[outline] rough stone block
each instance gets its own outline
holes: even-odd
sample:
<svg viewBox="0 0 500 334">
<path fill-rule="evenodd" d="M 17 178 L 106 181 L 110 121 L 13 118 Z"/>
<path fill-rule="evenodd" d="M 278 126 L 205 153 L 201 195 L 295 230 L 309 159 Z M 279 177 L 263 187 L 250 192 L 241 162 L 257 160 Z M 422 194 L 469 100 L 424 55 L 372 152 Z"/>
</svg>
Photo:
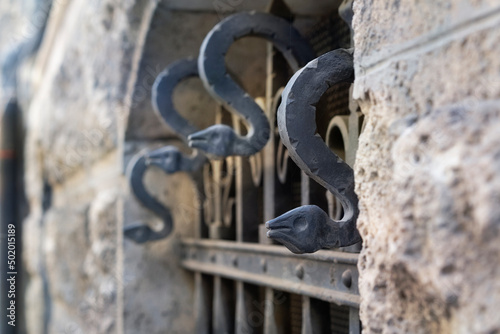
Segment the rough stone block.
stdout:
<svg viewBox="0 0 500 334">
<path fill-rule="evenodd" d="M 414 25 L 400 22 L 400 30 L 381 32 L 380 10 L 357 25 L 356 78 L 354 92 L 366 117 L 355 165 L 356 191 L 360 198 L 360 212 L 358 227 L 364 240 L 359 266 L 360 270 L 361 316 L 366 333 L 493 333 L 500 330 L 500 320 L 496 314 L 496 306 L 500 301 L 500 290 L 497 283 L 499 258 L 498 253 L 500 223 L 497 205 L 500 180 L 499 168 L 500 112 L 498 101 L 500 94 L 500 63 L 498 59 L 500 35 L 497 28 L 500 21 L 500 15 L 492 15 L 486 20 L 470 23 L 470 29 L 462 32 L 450 31 L 436 39 L 428 38 L 434 29 L 441 29 L 439 19 L 429 23 L 419 18 L 413 19 L 431 26 L 416 33 Z M 378 64 L 365 66 L 372 60 L 365 58 L 377 50 L 369 34 L 362 33 L 371 29 L 379 32 L 384 43 L 397 43 L 408 36 L 421 35 L 425 43 L 383 59 Z M 365 2 L 367 12 L 382 5 Z M 405 3 L 415 14 L 421 7 Z M 427 6 L 438 11 L 440 2 Z M 360 12 L 359 1 L 357 15 L 369 15 Z"/>
<path fill-rule="evenodd" d="M 360 67 L 368 67 L 401 52 L 406 49 L 417 47 L 449 33 L 455 31 L 466 30 L 476 22 L 484 21 L 500 12 L 500 7 L 498 1 L 492 0 L 463 0 L 457 1 L 439 0 L 435 1 L 431 0 L 416 2 L 408 0 L 374 1 L 367 0 L 355 0 L 354 4 L 355 14 L 353 19 L 355 50 L 355 57 Z"/>
</svg>

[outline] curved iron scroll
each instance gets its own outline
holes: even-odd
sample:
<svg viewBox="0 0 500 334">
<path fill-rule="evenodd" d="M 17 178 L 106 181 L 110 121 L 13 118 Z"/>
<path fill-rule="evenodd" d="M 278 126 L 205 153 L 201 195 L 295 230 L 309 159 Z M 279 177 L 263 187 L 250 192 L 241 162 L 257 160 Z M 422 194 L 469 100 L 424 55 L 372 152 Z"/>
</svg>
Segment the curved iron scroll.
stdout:
<svg viewBox="0 0 500 334">
<path fill-rule="evenodd" d="M 174 62 L 165 68 L 156 78 L 152 88 L 152 102 L 154 110 L 159 117 L 164 121 L 164 123 L 174 130 L 179 137 L 186 142 L 189 135 L 199 130 L 193 125 L 178 113 L 174 105 L 172 97 L 175 89 L 178 84 L 186 79 L 199 77 L 198 70 L 197 60 L 193 58 L 186 58 Z"/>
<path fill-rule="evenodd" d="M 152 96 L 152 100 L 153 108 L 160 119 L 172 129 L 186 144 L 189 135 L 199 130 L 177 112 L 173 102 L 173 94 L 176 87 L 179 83 L 187 79 L 199 77 L 197 61 L 193 58 L 186 58 L 177 61 L 171 64 L 158 75 L 153 85 Z M 162 159 L 161 149 L 156 151 L 156 154 L 150 154 L 150 160 L 156 159 L 158 161 L 157 165 L 162 168 L 168 173 L 174 173 L 178 171 L 186 171 L 193 172 L 199 169 L 207 160 L 205 155 L 196 149 L 190 157 L 183 154 L 175 147 L 171 147 L 170 149 L 164 148 L 165 152 L 173 154 L 173 149 L 178 151 L 179 163 L 176 170 L 171 165 L 169 169 L 164 169 L 162 163 L 157 159 Z"/>
<path fill-rule="evenodd" d="M 170 210 L 149 194 L 143 183 L 144 176 L 148 168 L 148 165 L 146 161 L 146 154 L 138 154 L 131 162 L 131 167 L 129 170 L 129 178 L 132 191 L 135 196 L 142 204 L 163 219 L 163 228 L 159 231 L 155 231 L 147 225 L 143 223 L 135 223 L 124 228 L 124 233 L 125 237 L 137 243 L 141 244 L 150 241 L 160 240 L 168 236 L 171 232 L 173 228 L 173 222 Z"/>
<path fill-rule="evenodd" d="M 248 156 L 254 154 L 262 149 L 268 141 L 270 133 L 269 123 L 263 111 L 259 106 L 228 74 L 225 63 L 225 55 L 234 41 L 247 36 L 254 36 L 268 39 L 281 52 L 294 71 L 315 57 L 315 53 L 309 44 L 290 23 L 283 19 L 269 14 L 253 12 L 249 13 L 237 13 L 223 20 L 212 29 L 205 38 L 202 44 L 198 61 L 200 76 L 208 92 L 231 112 L 242 115 L 250 127 L 248 134 L 244 137 L 240 136 L 229 126 L 217 124 L 188 137 L 190 146 L 198 148 L 218 157 L 225 157 L 235 155 Z"/>
<path fill-rule="evenodd" d="M 282 243 L 294 253 L 311 253 L 323 248 L 331 248 L 348 246 L 362 241 L 356 228 L 356 220 L 359 212 L 357 204 L 358 200 L 354 190 L 354 174 L 352 168 L 331 151 L 326 144 L 316 132 L 315 111 L 317 102 L 330 86 L 340 83 L 351 83 L 354 79 L 352 55 L 353 50 L 338 49 L 321 56 L 309 63 L 291 78 L 282 94 L 282 102 L 278 111 L 278 125 L 283 142 L 288 149 L 291 157 L 301 169 L 307 173 L 310 177 L 326 188 L 338 198 L 344 210 L 344 217 L 339 221 L 334 221 L 319 207 L 312 205 L 303 206 L 290 211 L 281 216 L 266 223 L 268 230 L 268 236 Z"/>
</svg>

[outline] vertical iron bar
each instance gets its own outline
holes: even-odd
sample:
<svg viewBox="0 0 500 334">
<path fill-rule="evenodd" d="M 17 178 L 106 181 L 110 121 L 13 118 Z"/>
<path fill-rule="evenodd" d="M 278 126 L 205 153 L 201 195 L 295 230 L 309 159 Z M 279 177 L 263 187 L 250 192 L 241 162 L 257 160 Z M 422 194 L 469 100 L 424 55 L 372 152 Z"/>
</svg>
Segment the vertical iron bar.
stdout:
<svg viewBox="0 0 500 334">
<path fill-rule="evenodd" d="M 237 298 L 236 309 L 236 328 L 235 333 L 237 334 L 252 333 L 252 329 L 248 322 L 246 318 L 249 313 L 247 306 L 245 292 L 245 287 L 243 281 L 236 281 L 237 292 L 236 297 Z"/>
<path fill-rule="evenodd" d="M 212 308 L 211 302 L 213 298 L 211 292 L 211 287 L 213 284 L 212 280 L 207 277 L 199 272 L 195 272 L 195 300 L 194 304 L 195 322 L 196 320 L 195 329 L 195 334 L 211 334 Z"/>
<path fill-rule="evenodd" d="M 243 242 L 245 229 L 244 222 L 244 201 L 243 190 L 244 186 L 243 159 L 242 157 L 235 157 L 236 179 L 236 242 Z M 235 334 L 242 334 L 247 333 L 249 334 L 253 332 L 251 327 L 246 319 L 249 312 L 247 305 L 248 305 L 245 292 L 245 284 L 241 281 L 236 281 L 236 323 Z M 233 114 L 233 122 L 236 133 L 241 134 L 240 124 L 238 118 Z"/>
<path fill-rule="evenodd" d="M 309 205 L 310 203 L 310 180 L 308 176 L 302 170 L 301 175 L 301 205 Z"/>
<path fill-rule="evenodd" d="M 359 315 L 359 309 L 351 307 L 349 311 L 349 334 L 360 334 L 361 332 L 360 320 Z"/>
<path fill-rule="evenodd" d="M 279 330 L 280 325 L 276 322 L 274 304 L 274 291 L 270 288 L 265 288 L 265 303 L 264 326 L 264 334 L 276 334 L 280 333 Z"/>
<path fill-rule="evenodd" d="M 276 168 L 275 163 L 275 134 L 274 136 L 275 126 L 274 121 L 270 121 L 270 138 L 263 150 L 263 156 L 264 166 L 263 170 L 264 190 L 264 222 L 268 221 L 275 218 L 275 205 L 274 201 L 275 193 L 275 172 Z M 271 109 L 274 92 L 274 88 L 273 81 L 274 77 L 273 72 L 273 48 L 272 43 L 267 43 L 266 72 L 266 77 L 265 108 L 266 114 L 269 120 L 273 120 L 277 116 L 273 115 L 275 111 Z"/>
<path fill-rule="evenodd" d="M 275 168 L 274 161 L 274 121 L 271 125 L 270 140 L 264 150 L 264 168 L 263 172 L 264 182 L 264 222 L 274 218 L 275 211 L 274 208 L 274 186 L 275 188 L 274 179 Z M 274 291 L 270 288 L 266 286 L 264 300 L 264 334 L 273 334 L 278 333 L 277 325 L 274 316 Z M 273 47 L 271 43 L 267 43 L 266 48 L 266 110 L 267 114 L 274 112 L 270 109 L 273 91 Z M 261 233 L 259 233 L 260 243 L 268 244 L 272 242 L 266 236 L 266 230 L 263 224 L 260 225 Z"/>
<path fill-rule="evenodd" d="M 227 334 L 234 332 L 234 322 L 235 318 L 234 301 L 234 286 L 233 282 L 222 278 L 219 276 L 215 276 L 214 279 L 213 316 L 213 323 L 214 333 Z"/>
<path fill-rule="evenodd" d="M 212 320 L 213 333 L 217 333 L 225 334 L 234 332 L 235 314 L 235 300 L 234 302 L 235 287 L 233 282 L 218 276 L 213 276 Z M 222 210 L 222 193 L 220 188 L 222 183 L 221 166 L 224 163 L 221 161 L 212 161 L 215 185 L 214 190 L 215 204 L 215 213 L 214 222 L 210 222 L 209 239 L 221 239 L 226 236 L 227 226 L 225 227 Z M 223 123 L 222 107 L 218 106 L 216 113 L 216 123 Z"/>
<path fill-rule="evenodd" d="M 302 328 L 301 333 L 304 334 L 312 334 L 313 332 L 313 326 L 311 316 L 311 309 L 310 298 L 306 296 L 302 296 Z"/>
</svg>

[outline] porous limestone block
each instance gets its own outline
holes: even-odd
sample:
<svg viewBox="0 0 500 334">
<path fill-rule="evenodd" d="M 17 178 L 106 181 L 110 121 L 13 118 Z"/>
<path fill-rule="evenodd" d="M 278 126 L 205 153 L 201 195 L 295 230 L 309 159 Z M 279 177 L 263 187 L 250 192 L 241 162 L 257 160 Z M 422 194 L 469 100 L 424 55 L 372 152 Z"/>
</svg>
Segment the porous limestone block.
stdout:
<svg viewBox="0 0 500 334">
<path fill-rule="evenodd" d="M 491 2 L 455 1 L 448 12 L 439 10 L 442 2 L 399 3 L 399 10 L 384 3 L 357 1 L 355 5 L 355 62 L 356 78 L 354 92 L 366 116 L 355 164 L 356 191 L 360 198 L 360 213 L 358 227 L 365 242 L 359 264 L 360 273 L 361 315 L 365 333 L 493 333 L 500 330 L 500 318 L 497 311 L 500 300 L 499 270 L 500 224 L 498 207 L 500 192 L 500 109 L 499 105 L 500 89 L 500 33 L 497 29 L 500 19 Z M 474 16 L 486 7 L 491 9 L 486 18 L 478 20 Z M 451 28 L 451 20 L 464 19 L 458 26 L 467 28 Z M 469 11 L 470 21 L 455 13 Z M 422 12 L 427 12 L 428 19 L 420 18 Z M 387 54 L 379 53 L 388 45 Z M 443 20 L 430 15 L 443 15 Z"/>
</svg>

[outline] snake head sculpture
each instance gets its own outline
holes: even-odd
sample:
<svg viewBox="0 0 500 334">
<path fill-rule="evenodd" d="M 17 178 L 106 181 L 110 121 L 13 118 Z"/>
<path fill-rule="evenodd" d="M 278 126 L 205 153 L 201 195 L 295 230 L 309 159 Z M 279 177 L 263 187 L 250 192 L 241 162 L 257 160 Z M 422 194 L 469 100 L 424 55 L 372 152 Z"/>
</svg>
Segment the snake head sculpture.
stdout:
<svg viewBox="0 0 500 334">
<path fill-rule="evenodd" d="M 278 126 L 283 143 L 288 149 L 290 156 L 301 169 L 311 178 L 327 189 L 336 196 L 343 208 L 343 216 L 341 220 L 332 220 L 318 207 L 304 206 L 293 210 L 273 220 L 269 221 L 266 225 L 269 230 L 268 237 L 284 243 L 293 253 L 310 252 L 323 248 L 345 247 L 360 242 L 361 238 L 356 228 L 356 220 L 359 213 L 358 198 L 354 191 L 354 173 L 351 167 L 330 150 L 321 137 L 317 135 L 316 114 L 316 106 L 321 97 L 332 85 L 343 83 L 352 83 L 354 78 L 353 59 L 353 50 L 338 49 L 327 53 L 310 62 L 293 76 L 288 83 L 282 93 L 282 101 L 278 110 Z"/>
<path fill-rule="evenodd" d="M 250 143 L 240 136 L 236 134 L 234 130 L 229 126 L 222 124 L 216 124 L 189 136 L 188 138 L 190 147 L 197 148 L 206 152 L 207 153 L 216 157 L 225 157 L 235 155 L 239 155 L 248 156 L 254 154 L 255 150 Z"/>
<path fill-rule="evenodd" d="M 266 223 L 266 228 L 268 229 L 267 236 L 283 244 L 291 251 L 296 254 L 307 253 L 312 253 L 323 248 L 330 248 L 335 247 L 326 236 L 331 235 L 335 227 L 328 215 L 320 207 L 313 205 L 304 205 L 288 212 Z"/>
<path fill-rule="evenodd" d="M 151 165 L 159 167 L 167 174 L 173 174 L 180 171 L 189 172 L 195 172 L 200 170 L 200 169 L 206 161 L 206 157 L 204 155 L 196 153 L 190 156 L 184 154 L 176 146 L 165 146 L 149 153 L 146 158 L 146 165 L 150 166 Z"/>
<path fill-rule="evenodd" d="M 142 244 L 151 241 L 158 240 L 155 232 L 148 226 L 142 223 L 135 223 L 124 228 L 124 236 L 138 244 Z"/>
<path fill-rule="evenodd" d="M 148 154 L 146 158 L 146 165 L 153 165 L 159 167 L 163 170 L 168 174 L 172 174 L 182 170 L 182 153 L 176 147 L 172 146 L 166 146 L 153 151 Z"/>
</svg>

